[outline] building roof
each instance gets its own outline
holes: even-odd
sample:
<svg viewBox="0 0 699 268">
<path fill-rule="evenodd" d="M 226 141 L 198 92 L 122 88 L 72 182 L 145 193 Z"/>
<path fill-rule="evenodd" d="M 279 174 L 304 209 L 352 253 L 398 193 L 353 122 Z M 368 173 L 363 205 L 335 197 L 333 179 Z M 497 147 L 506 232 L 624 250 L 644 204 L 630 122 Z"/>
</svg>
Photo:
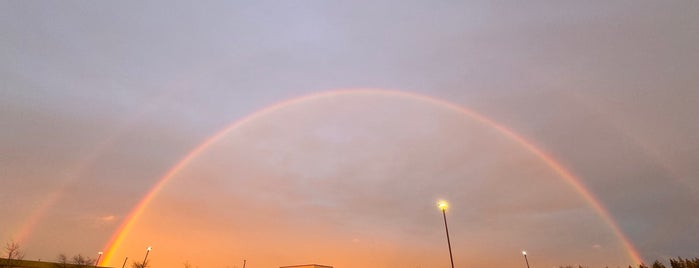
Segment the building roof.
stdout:
<svg viewBox="0 0 699 268">
<path fill-rule="evenodd" d="M 315 264 L 303 264 L 305 265 L 301 265 L 283 266 L 279 267 L 282 268 L 299 268 L 303 267 L 318 268 L 334 268 L 331 266 Z"/>
</svg>

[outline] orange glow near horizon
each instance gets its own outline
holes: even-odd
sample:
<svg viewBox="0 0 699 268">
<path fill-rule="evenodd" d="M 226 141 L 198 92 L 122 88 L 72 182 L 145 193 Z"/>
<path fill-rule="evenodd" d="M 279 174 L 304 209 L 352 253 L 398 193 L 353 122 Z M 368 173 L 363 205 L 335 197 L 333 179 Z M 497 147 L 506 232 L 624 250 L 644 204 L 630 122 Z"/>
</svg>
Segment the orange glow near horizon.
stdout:
<svg viewBox="0 0 699 268">
<path fill-rule="evenodd" d="M 494 129 L 498 133 L 516 144 L 525 151 L 534 156 L 570 186 L 602 220 L 616 237 L 631 260 L 639 264 L 643 261 L 637 251 L 613 219 L 610 214 L 593 194 L 585 187 L 583 183 L 557 161 L 537 147 L 531 142 L 504 126 L 482 115 L 453 103 L 426 96 L 398 91 L 370 89 L 359 89 L 357 90 L 338 90 L 309 95 L 284 101 L 267 107 L 237 121 L 213 135 L 194 148 L 160 178 L 123 221 L 106 246 L 104 258 L 100 261 L 100 265 L 114 265 L 117 250 L 124 244 L 126 238 L 134 229 L 138 221 L 145 216 L 144 212 L 168 183 L 206 151 L 234 130 L 249 124 L 287 107 L 296 106 L 325 101 L 331 101 L 351 96 L 374 97 L 384 97 L 389 99 L 408 100 L 445 109 L 457 113 L 490 129 Z M 446 210 L 448 205 L 445 201 L 439 201 L 438 206 L 441 210 Z M 526 255 L 525 250 L 521 253 Z"/>
</svg>

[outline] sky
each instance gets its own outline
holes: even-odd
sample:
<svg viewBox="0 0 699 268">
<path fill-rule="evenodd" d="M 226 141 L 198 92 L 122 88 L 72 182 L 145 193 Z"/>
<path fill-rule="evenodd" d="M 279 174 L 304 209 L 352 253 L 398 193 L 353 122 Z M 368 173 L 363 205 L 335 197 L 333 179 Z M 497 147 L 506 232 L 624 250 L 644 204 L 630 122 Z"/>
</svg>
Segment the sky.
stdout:
<svg viewBox="0 0 699 268">
<path fill-rule="evenodd" d="M 697 257 L 699 245 L 699 165 L 699 3 L 688 1 L 615 1 L 610 3 L 549 1 L 340 1 L 80 2 L 1 1 L 0 6 L 0 227 L 0 242 L 17 241 L 26 252 L 25 259 L 55 260 L 59 254 L 93 256 L 99 251 L 109 252 L 102 264 L 114 267 L 143 258 L 149 245 L 154 249 L 147 255 L 153 267 L 239 267 L 266 268 L 312 263 L 340 267 L 450 267 L 443 215 L 436 205 L 442 198 L 451 204 L 446 212 L 455 267 L 527 267 L 520 252 L 526 249 L 532 267 L 571 265 L 625 267 L 634 263 L 634 251 L 647 263 L 678 256 Z"/>
</svg>

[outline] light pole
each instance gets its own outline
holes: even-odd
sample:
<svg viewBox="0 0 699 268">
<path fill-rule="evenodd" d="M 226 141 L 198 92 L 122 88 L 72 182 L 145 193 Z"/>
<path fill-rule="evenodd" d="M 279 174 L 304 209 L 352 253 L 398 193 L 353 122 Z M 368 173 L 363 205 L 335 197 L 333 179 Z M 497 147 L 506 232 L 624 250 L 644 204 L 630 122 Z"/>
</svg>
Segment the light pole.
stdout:
<svg viewBox="0 0 699 268">
<path fill-rule="evenodd" d="M 452 253 L 448 228 L 446 216 L 446 210 L 448 206 L 447 202 L 445 201 L 438 201 L 438 206 L 441 210 L 443 214 L 443 216 L 445 227 L 447 240 L 448 244 L 450 260 L 451 264 L 451 268 L 454 268 L 454 265 Z"/>
<path fill-rule="evenodd" d="M 529 264 L 528 262 L 527 255 L 526 251 L 522 251 L 522 253 L 524 257 L 527 267 L 528 268 L 529 268 Z"/>
<path fill-rule="evenodd" d="M 146 267 L 146 263 L 148 255 L 148 254 L 152 249 L 153 248 L 149 246 L 148 248 L 147 246 L 147 251 L 142 264 L 142 268 L 145 268 Z"/>
<path fill-rule="evenodd" d="M 101 251 L 99 252 L 98 253 L 98 257 L 96 261 L 94 266 L 96 267 L 99 263 L 99 261 L 101 257 L 103 254 L 103 252 Z"/>
</svg>

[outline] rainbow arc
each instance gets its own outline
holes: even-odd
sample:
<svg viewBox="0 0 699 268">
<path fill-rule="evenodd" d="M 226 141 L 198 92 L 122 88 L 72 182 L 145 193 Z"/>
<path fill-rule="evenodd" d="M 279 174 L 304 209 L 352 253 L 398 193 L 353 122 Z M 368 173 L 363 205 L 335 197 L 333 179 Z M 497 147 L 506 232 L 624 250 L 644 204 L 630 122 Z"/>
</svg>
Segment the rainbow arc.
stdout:
<svg viewBox="0 0 699 268">
<path fill-rule="evenodd" d="M 111 262 L 116 251 L 121 245 L 140 217 L 151 202 L 171 179 L 201 154 L 233 130 L 274 112 L 284 107 L 331 98 L 360 95 L 365 96 L 380 96 L 416 100 L 442 107 L 464 115 L 486 126 L 494 129 L 506 137 L 514 141 L 542 161 L 574 189 L 600 217 L 615 235 L 625 249 L 629 257 L 636 263 L 643 263 L 641 256 L 613 218 L 610 213 L 585 185 L 567 169 L 552 157 L 537 147 L 531 142 L 507 127 L 492 120 L 481 114 L 451 102 L 423 95 L 401 91 L 378 89 L 344 89 L 323 92 L 290 99 L 268 106 L 234 122 L 216 133 L 205 140 L 190 151 L 165 173 L 149 191 L 131 211 L 111 238 L 106 247 L 106 251 L 100 265 L 104 265 Z"/>
</svg>

